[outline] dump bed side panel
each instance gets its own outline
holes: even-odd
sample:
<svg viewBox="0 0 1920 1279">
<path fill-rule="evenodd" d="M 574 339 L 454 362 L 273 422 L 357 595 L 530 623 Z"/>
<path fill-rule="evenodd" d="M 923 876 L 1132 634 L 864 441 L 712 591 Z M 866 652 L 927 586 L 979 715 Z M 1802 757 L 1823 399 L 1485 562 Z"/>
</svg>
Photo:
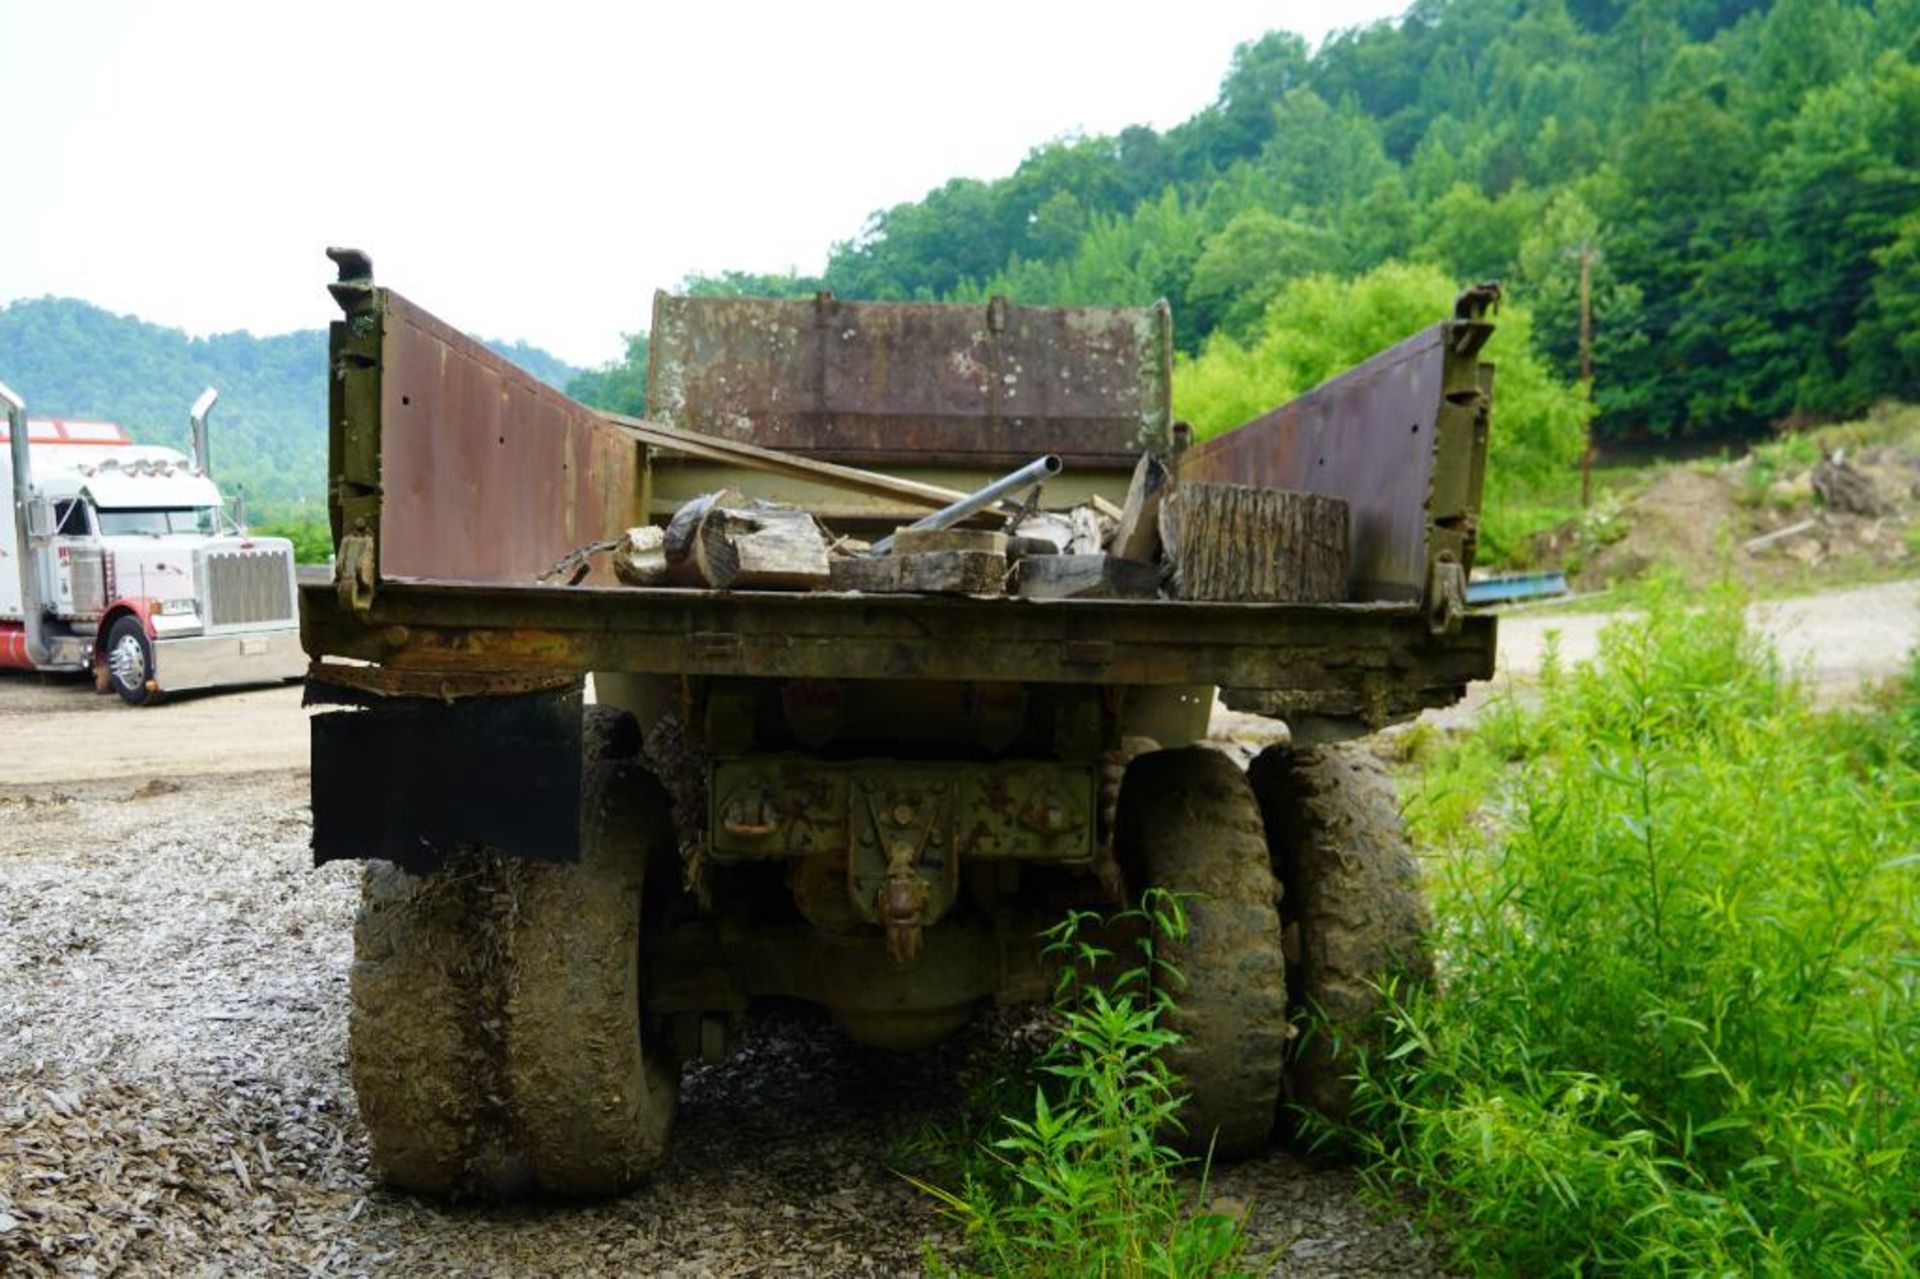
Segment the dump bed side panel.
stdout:
<svg viewBox="0 0 1920 1279">
<path fill-rule="evenodd" d="M 1349 503 L 1351 556 L 1348 599 L 1360 601 L 1417 601 L 1425 598 L 1434 560 L 1447 555 L 1465 573 L 1472 565 L 1486 447 L 1493 370 L 1476 358 L 1492 327 L 1465 298 L 1460 318 L 1429 328 L 1258 419 L 1189 449 L 1177 463 L 1180 478 L 1321 493 L 1342 497 Z"/>
<path fill-rule="evenodd" d="M 662 293 L 655 296 L 648 382 L 648 417 L 685 428 L 854 464 L 1011 467 L 1048 451 L 1060 455 L 1070 467 L 1127 468 L 1142 449 L 1164 449 L 1170 434 L 1171 324 L 1165 303 L 1142 309 L 1028 308 L 996 300 L 981 306 L 848 302 L 825 295 L 809 300 L 676 297 Z"/>
<path fill-rule="evenodd" d="M 569 551 L 635 524 L 641 473 L 640 446 L 596 415 L 391 291 L 372 288 L 335 331 L 335 439 L 361 437 L 359 469 L 372 475 L 348 501 L 366 523 L 368 502 L 377 507 L 379 577 L 500 583 L 527 583 Z M 354 461 L 336 456 L 337 477 Z"/>
</svg>

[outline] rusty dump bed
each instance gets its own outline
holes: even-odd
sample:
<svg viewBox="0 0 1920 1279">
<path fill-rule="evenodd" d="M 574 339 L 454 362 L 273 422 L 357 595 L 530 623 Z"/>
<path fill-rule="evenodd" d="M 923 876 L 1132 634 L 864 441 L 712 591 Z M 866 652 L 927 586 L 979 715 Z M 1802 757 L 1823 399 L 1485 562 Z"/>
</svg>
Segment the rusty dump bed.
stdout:
<svg viewBox="0 0 1920 1279">
<path fill-rule="evenodd" d="M 1487 298 L 1293 403 L 1182 455 L 1178 475 L 1334 493 L 1351 503 L 1353 563 L 1350 603 L 1291 605 L 631 589 L 615 585 L 602 564 L 575 586 L 535 581 L 564 554 L 645 520 L 658 460 L 633 437 L 374 282 L 364 256 L 342 251 L 331 340 L 331 512 L 338 551 L 335 581 L 302 589 L 303 642 L 324 681 L 377 694 L 469 695 L 553 687 L 591 671 L 829 679 L 1011 681 L 1125 685 L 1218 685 L 1229 704 L 1285 718 L 1327 717 L 1373 727 L 1452 700 L 1493 669 L 1494 621 L 1463 615 L 1463 584 L 1472 559 L 1492 371 L 1478 362 Z M 1132 457 L 1167 438 L 1166 312 L 859 304 L 824 299 L 802 302 L 663 300 L 657 304 L 651 409 L 677 426 L 849 463 L 933 454 L 992 465 L 1053 450 L 1109 477 L 1119 498 Z"/>
</svg>

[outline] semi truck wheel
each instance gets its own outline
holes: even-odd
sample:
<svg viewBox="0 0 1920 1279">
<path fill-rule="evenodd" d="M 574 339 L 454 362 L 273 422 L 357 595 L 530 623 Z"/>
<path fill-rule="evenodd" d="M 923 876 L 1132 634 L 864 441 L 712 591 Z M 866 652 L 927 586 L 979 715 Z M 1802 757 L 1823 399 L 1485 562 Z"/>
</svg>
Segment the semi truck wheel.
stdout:
<svg viewBox="0 0 1920 1279">
<path fill-rule="evenodd" d="M 106 665 L 109 681 L 114 690 L 128 705 L 144 706 L 151 698 L 150 682 L 154 673 L 153 649 L 144 626 L 135 616 L 124 615 L 116 619 L 109 629 L 106 644 Z"/>
<path fill-rule="evenodd" d="M 1280 912 L 1291 943 L 1293 1012 L 1302 1029 L 1286 1074 L 1291 1101 L 1333 1119 L 1345 1118 L 1351 1099 L 1354 1049 L 1379 1037 L 1379 983 L 1396 974 L 1419 982 L 1431 981 L 1434 967 L 1425 939 L 1431 925 L 1392 783 L 1382 764 L 1362 747 L 1348 745 L 1304 750 L 1270 747 L 1249 767 L 1249 778 L 1260 801 L 1278 875 L 1285 889 Z"/>
<path fill-rule="evenodd" d="M 648 851 L 671 838 L 665 794 L 637 760 L 605 756 L 639 737 L 592 722 L 620 712 L 588 708 L 580 861 L 569 866 L 473 854 L 428 877 L 416 877 L 380 861 L 366 866 L 351 979 L 350 1069 L 379 1174 L 399 1188 L 437 1196 L 610 1195 L 630 1189 L 662 1157 L 677 1097 L 676 1075 L 664 1052 L 642 1039 L 641 894 Z"/>
<path fill-rule="evenodd" d="M 1259 809 L 1242 772 L 1226 757 L 1202 747 L 1145 754 L 1132 762 L 1123 780 L 1118 818 L 1123 855 L 1147 885 L 1188 895 L 1189 936 L 1167 952 L 1180 974 L 1171 987 L 1175 1002 L 1169 1025 L 1183 1037 L 1167 1058 L 1187 1092 L 1177 1144 L 1192 1151 L 1239 1157 L 1264 1147 L 1275 1123 L 1288 1035 L 1286 981 L 1273 875 Z"/>
</svg>

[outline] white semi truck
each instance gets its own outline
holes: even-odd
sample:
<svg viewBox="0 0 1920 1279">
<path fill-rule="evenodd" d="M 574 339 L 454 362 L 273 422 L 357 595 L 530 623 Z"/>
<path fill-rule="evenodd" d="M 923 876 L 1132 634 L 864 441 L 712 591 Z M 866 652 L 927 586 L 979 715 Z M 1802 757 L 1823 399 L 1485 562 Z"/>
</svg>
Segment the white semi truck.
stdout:
<svg viewBox="0 0 1920 1279">
<path fill-rule="evenodd" d="M 0 528 L 0 668 L 92 671 L 96 688 L 140 706 L 169 691 L 296 678 L 306 669 L 299 642 L 293 552 L 288 539 L 249 536 L 225 517 L 220 493 L 209 473 L 207 418 L 217 395 L 209 388 L 192 407 L 192 460 L 172 449 L 136 444 L 120 426 L 105 422 L 28 420 L 22 399 L 0 384 L 6 419 L 0 478 L 12 498 L 12 518 Z"/>
</svg>

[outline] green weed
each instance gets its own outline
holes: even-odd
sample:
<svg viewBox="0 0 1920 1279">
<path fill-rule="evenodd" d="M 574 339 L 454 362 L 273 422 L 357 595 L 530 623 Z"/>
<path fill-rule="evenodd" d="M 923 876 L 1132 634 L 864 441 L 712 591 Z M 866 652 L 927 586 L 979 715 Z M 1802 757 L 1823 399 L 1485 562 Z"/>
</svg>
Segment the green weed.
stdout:
<svg viewBox="0 0 1920 1279">
<path fill-rule="evenodd" d="M 1173 972 L 1161 944 L 1183 938 L 1188 924 L 1179 898 L 1150 889 L 1139 908 L 1109 916 L 1075 911 L 1046 934 L 1046 954 L 1060 966 L 1053 1002 L 1060 1024 L 1057 1038 L 1040 1059 L 1026 1114 L 1002 1116 L 983 1145 L 984 1156 L 967 1162 L 957 1191 L 909 1177 L 963 1227 L 986 1274 L 1038 1276 L 1208 1276 L 1232 1274 L 1246 1247 L 1241 1220 L 1204 1210 L 1205 1183 L 1185 1176 L 1191 1163 L 1162 1142 L 1181 1100 L 1178 1081 L 1162 1058 L 1178 1036 L 1164 1023 Z M 1132 937 L 1133 954 L 1123 959 L 1096 938 Z"/>
<path fill-rule="evenodd" d="M 1442 868 L 1434 884 L 1444 993 L 1394 993 L 1391 1045 L 1361 1063 L 1355 1133 L 1376 1189 L 1415 1192 L 1421 1215 L 1451 1241 L 1459 1266 L 1484 1273 L 1907 1274 L 1920 1265 L 1920 853 L 1920 669 L 1872 715 L 1821 715 L 1743 620 L 1742 599 L 1725 589 L 1698 603 L 1656 584 L 1642 614 L 1612 624 L 1595 663 L 1544 671 L 1537 709 L 1508 700 L 1463 740 L 1442 744 L 1408 805 L 1417 836 Z"/>
</svg>

